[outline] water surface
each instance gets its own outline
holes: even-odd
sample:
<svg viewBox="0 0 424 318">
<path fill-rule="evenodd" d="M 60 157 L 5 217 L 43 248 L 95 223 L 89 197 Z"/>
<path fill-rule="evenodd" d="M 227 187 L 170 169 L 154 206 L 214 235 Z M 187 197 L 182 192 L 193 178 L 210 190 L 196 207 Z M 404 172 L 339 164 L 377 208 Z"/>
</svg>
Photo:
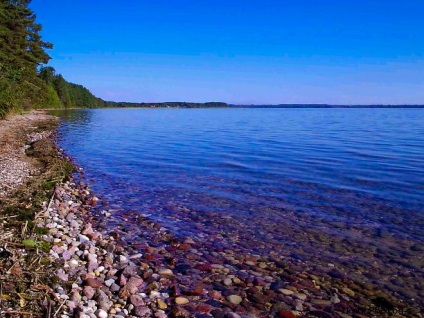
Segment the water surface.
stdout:
<svg viewBox="0 0 424 318">
<path fill-rule="evenodd" d="M 179 237 L 191 236 L 207 240 L 209 235 L 222 246 L 226 245 L 264 255 L 272 250 L 286 256 L 321 262 L 344 262 L 354 266 L 385 268 L 381 273 L 391 277 L 402 273 L 412 280 L 410 265 L 419 274 L 423 264 L 420 256 L 424 238 L 424 111 L 419 109 L 109 109 L 103 110 L 76 110 L 58 113 L 62 119 L 60 144 L 84 169 L 88 177 L 95 181 L 92 186 L 98 196 L 109 202 L 114 210 L 143 214 L 167 228 Z"/>
</svg>

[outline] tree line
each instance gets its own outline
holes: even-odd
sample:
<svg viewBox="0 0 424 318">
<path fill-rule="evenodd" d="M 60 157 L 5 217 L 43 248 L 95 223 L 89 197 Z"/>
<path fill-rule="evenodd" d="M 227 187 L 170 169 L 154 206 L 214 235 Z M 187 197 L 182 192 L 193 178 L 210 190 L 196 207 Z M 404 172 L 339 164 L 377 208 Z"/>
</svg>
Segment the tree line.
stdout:
<svg viewBox="0 0 424 318">
<path fill-rule="evenodd" d="M 162 108 L 166 107 L 173 108 L 206 108 L 210 107 L 217 108 L 228 107 L 228 103 L 218 102 L 195 103 L 193 102 L 170 102 L 152 103 L 140 102 L 142 103 L 130 102 L 118 102 L 106 101 L 103 105 L 106 107 L 125 108 L 125 107 L 129 108 L 133 107 L 138 108 L 146 108 L 144 107 L 153 108 Z"/>
<path fill-rule="evenodd" d="M 8 113 L 20 111 L 24 109 L 37 108 L 84 107 L 97 107 L 104 106 L 104 101 L 96 97 L 87 89 L 83 86 L 67 82 L 62 75 L 56 73 L 52 67 L 46 67 L 50 57 L 46 51 L 53 48 L 53 44 L 42 40 L 40 33 L 42 26 L 36 22 L 36 15 L 28 6 L 31 0 L 0 0 L 0 118 L 4 118 Z"/>
</svg>

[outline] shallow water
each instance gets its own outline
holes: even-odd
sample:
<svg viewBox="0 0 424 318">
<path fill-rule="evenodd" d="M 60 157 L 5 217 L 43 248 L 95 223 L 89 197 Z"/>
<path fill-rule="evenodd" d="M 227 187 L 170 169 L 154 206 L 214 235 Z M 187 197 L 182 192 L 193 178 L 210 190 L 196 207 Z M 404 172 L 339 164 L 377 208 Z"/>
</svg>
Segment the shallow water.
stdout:
<svg viewBox="0 0 424 318">
<path fill-rule="evenodd" d="M 421 272 L 424 237 L 424 111 L 419 109 L 110 109 L 63 111 L 57 113 L 62 119 L 60 144 L 85 171 L 87 177 L 94 181 L 92 187 L 98 196 L 109 202 L 114 211 L 132 211 L 158 222 L 180 237 L 188 236 L 206 240 L 209 235 L 222 246 L 229 246 L 263 255 L 272 250 L 291 257 L 327 262 L 345 262 L 352 266 L 386 267 L 381 273 L 391 277 L 402 272 L 407 281 L 411 270 Z"/>
<path fill-rule="evenodd" d="M 424 211 L 424 110 L 360 109 L 145 109 L 115 110 L 79 110 L 62 113 L 62 145 L 97 182 L 95 189 L 110 198 L 127 201 L 125 208 L 138 210 L 141 204 L 149 204 L 153 211 L 170 200 L 175 200 L 195 210 L 215 211 L 236 217 L 248 215 L 263 217 L 257 210 L 262 206 L 310 214 L 326 219 L 372 226 L 386 227 L 390 231 L 422 239 L 423 232 L 409 221 L 414 217 L 422 220 Z M 401 218 L 395 223 L 390 222 L 394 218 Z"/>
</svg>

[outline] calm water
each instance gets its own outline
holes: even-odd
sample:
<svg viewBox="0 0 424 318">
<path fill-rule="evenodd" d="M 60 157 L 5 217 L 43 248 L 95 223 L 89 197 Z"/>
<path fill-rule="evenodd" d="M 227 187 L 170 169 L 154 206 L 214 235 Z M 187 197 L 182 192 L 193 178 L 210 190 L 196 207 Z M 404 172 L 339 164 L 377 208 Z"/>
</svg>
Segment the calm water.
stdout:
<svg viewBox="0 0 424 318">
<path fill-rule="evenodd" d="M 287 213 L 315 218 L 321 222 L 309 226 L 321 226 L 326 222 L 340 222 L 375 229 L 380 229 L 418 241 L 423 241 L 424 200 L 424 111 L 407 109 L 143 109 L 81 110 L 62 112 L 61 143 L 66 150 L 96 183 L 93 187 L 99 196 L 103 196 L 123 208 L 152 214 L 152 218 L 172 225 L 176 234 L 186 235 L 195 230 L 191 223 L 177 224 L 172 220 L 175 205 L 202 213 L 216 212 L 223 216 L 230 216 L 241 222 L 252 222 L 251 227 L 261 227 L 255 220 L 259 218 L 272 218 L 272 222 L 284 222 Z"/>
</svg>

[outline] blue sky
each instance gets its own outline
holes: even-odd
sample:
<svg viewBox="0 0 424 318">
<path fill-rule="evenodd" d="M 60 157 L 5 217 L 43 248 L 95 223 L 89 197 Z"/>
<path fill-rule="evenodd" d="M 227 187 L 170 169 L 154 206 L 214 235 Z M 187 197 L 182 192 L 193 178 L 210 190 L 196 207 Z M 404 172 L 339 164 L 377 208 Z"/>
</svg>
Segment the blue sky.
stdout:
<svg viewBox="0 0 424 318">
<path fill-rule="evenodd" d="M 71 0 L 33 0 L 31 6 L 43 28 L 43 39 L 54 43 L 51 65 L 68 80 L 85 86 L 98 96 L 107 100 L 140 102 L 179 101 L 221 101 L 238 104 L 317 103 L 348 104 L 381 104 L 424 103 L 424 0 L 393 1 L 307 0 L 278 1 L 257 0 L 202 0 L 156 1 L 132 0 L 123 1 L 113 0 L 93 1 Z"/>
</svg>

